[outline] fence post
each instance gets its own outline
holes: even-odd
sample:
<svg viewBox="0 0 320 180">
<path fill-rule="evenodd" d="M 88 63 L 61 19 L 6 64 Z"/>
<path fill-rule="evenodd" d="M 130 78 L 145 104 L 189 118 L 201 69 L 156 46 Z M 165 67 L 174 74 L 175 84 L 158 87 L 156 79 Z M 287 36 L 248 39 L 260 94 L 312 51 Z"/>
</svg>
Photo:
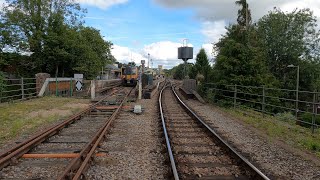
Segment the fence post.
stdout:
<svg viewBox="0 0 320 180">
<path fill-rule="evenodd" d="M 315 124 L 316 112 L 317 105 L 316 107 L 316 92 L 313 92 L 313 106 L 312 121 L 312 133 L 314 133 L 314 130 L 315 126 L 314 128 Z"/>
<path fill-rule="evenodd" d="M 73 79 L 71 77 L 70 82 L 70 97 L 74 96 L 73 95 Z"/>
<path fill-rule="evenodd" d="M 58 80 L 56 76 L 56 96 L 58 96 L 59 95 L 58 90 Z"/>
<path fill-rule="evenodd" d="M 21 92 L 22 100 L 25 99 L 24 86 L 24 80 L 22 76 L 21 81 Z"/>
<path fill-rule="evenodd" d="M 263 90 L 262 95 L 263 95 L 262 102 L 262 109 L 263 117 L 265 117 L 265 86 L 263 86 Z"/>
<path fill-rule="evenodd" d="M 234 88 L 234 108 L 236 108 L 236 104 L 237 92 L 237 86 L 235 83 Z"/>
</svg>

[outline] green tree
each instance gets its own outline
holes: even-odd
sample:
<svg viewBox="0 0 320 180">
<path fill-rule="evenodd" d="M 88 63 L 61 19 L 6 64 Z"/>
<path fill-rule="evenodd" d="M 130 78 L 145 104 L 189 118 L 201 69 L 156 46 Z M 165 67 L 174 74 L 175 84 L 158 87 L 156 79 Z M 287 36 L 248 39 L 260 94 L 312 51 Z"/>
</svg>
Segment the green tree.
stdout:
<svg viewBox="0 0 320 180">
<path fill-rule="evenodd" d="M 5 87 L 4 76 L 2 72 L 0 70 L 0 98 L 1 96 L 3 91 L 5 91 Z"/>
<path fill-rule="evenodd" d="M 28 0 L 30 1 L 22 0 L 7 0 L 8 6 L 4 7 L 4 9 L 1 13 L 1 37 L 3 44 L 8 44 L 18 52 L 32 52 L 31 57 L 36 65 L 31 66 L 40 69 L 45 63 L 45 57 L 43 57 L 44 42 L 46 37 L 49 33 L 49 29 L 53 27 L 51 25 L 55 18 L 62 18 L 63 23 L 73 26 L 77 26 L 82 23 L 79 20 L 82 15 L 83 10 L 79 7 L 81 6 L 73 0 Z"/>
<path fill-rule="evenodd" d="M 228 30 L 227 35 L 223 37 L 217 45 L 219 53 L 218 53 L 215 66 L 214 67 L 214 74 L 215 82 L 222 84 L 235 84 L 246 85 L 259 86 L 272 83 L 274 82 L 274 78 L 272 76 L 267 70 L 264 60 L 264 55 L 263 50 L 257 45 L 257 39 L 252 37 L 256 36 L 254 31 L 250 32 L 251 36 L 250 46 L 245 45 L 241 40 L 242 32 L 241 34 L 241 29 L 238 25 L 233 25 L 226 30 Z"/>
<path fill-rule="evenodd" d="M 314 71 L 309 68 L 312 62 L 314 66 L 319 61 L 320 39 L 320 34 L 316 27 L 317 26 L 316 19 L 313 14 L 309 9 L 304 9 L 300 10 L 296 9 L 290 13 L 283 12 L 279 9 L 275 9 L 260 19 L 258 23 L 258 30 L 261 46 L 266 50 L 266 63 L 270 72 L 278 79 L 282 82 L 282 86 L 288 88 L 293 89 L 295 86 L 295 79 L 289 77 L 295 77 L 297 72 L 287 68 L 289 64 L 299 65 L 301 70 L 301 87 L 310 87 L 310 83 L 307 78 L 314 77 Z"/>
<path fill-rule="evenodd" d="M 75 62 L 75 56 L 73 52 L 76 47 L 77 39 L 77 33 L 76 29 L 73 29 L 64 24 L 63 19 L 64 19 L 60 14 L 56 14 L 54 18 L 50 18 L 49 26 L 48 28 L 48 32 L 44 39 L 44 45 L 43 56 L 45 57 L 44 62 L 41 67 L 41 69 L 44 69 L 51 74 L 54 74 L 57 78 L 59 75 L 59 69 L 61 73 L 60 75 L 63 77 L 66 75 L 73 75 L 68 72 L 65 75 L 65 71 L 72 68 L 72 66 Z"/>
<path fill-rule="evenodd" d="M 250 11 L 249 6 L 246 0 L 238 0 L 234 3 L 237 5 L 241 6 L 241 9 L 238 10 L 238 16 L 237 21 L 240 26 L 247 27 L 251 24 L 252 19 L 251 18 L 251 9 Z"/>
<path fill-rule="evenodd" d="M 106 42 L 101 36 L 99 31 L 93 28 L 88 27 L 84 27 L 79 30 L 78 38 L 76 43 L 77 47 L 74 49 L 76 50 L 75 54 L 77 54 L 77 61 L 73 70 L 84 73 L 87 78 L 93 78 L 97 76 L 101 70 L 101 67 L 103 67 L 109 62 L 110 62 L 108 51 L 110 51 L 112 44 L 111 42 Z"/>
<path fill-rule="evenodd" d="M 195 71 L 197 75 L 200 74 L 204 76 L 204 82 L 208 82 L 208 79 L 211 69 L 207 55 L 204 49 L 202 47 L 196 57 L 196 62 L 194 66 Z"/>
<path fill-rule="evenodd" d="M 174 78 L 174 79 L 178 79 L 180 80 L 184 79 L 184 71 L 185 65 L 183 62 L 182 64 L 178 64 L 180 65 L 174 67 L 170 70 L 168 74 Z M 186 66 L 187 72 L 191 72 L 190 71 L 194 65 L 191 63 L 187 63 L 187 68 Z"/>
</svg>

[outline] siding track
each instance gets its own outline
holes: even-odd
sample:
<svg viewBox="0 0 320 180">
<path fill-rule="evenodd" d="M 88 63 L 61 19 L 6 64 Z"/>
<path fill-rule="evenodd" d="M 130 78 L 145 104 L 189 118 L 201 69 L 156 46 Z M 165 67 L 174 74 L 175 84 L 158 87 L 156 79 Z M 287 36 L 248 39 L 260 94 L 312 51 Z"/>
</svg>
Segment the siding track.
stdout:
<svg viewBox="0 0 320 180">
<path fill-rule="evenodd" d="M 132 88 L 118 88 L 113 90 L 110 94 L 104 97 L 99 101 L 83 111 L 58 124 L 39 133 L 24 142 L 19 144 L 7 151 L 0 154 L 0 179 L 80 179 L 84 178 L 83 174 L 89 166 L 94 156 L 105 156 L 105 153 L 96 151 L 99 144 L 104 138 L 112 122 L 118 115 L 123 105 L 132 91 Z M 116 105 L 108 106 L 108 102 L 116 102 Z"/>
</svg>

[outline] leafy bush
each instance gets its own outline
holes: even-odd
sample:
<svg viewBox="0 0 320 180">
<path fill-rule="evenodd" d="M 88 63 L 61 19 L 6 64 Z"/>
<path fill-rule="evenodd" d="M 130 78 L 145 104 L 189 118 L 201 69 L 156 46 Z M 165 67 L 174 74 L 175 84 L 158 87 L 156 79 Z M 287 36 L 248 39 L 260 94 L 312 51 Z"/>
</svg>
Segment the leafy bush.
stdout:
<svg viewBox="0 0 320 180">
<path fill-rule="evenodd" d="M 5 90 L 4 81 L 4 76 L 2 72 L 0 70 L 0 95 L 1 97 L 1 92 Z"/>
<path fill-rule="evenodd" d="M 305 122 L 312 123 L 312 117 L 313 115 L 309 113 L 303 113 L 300 118 L 300 120 L 304 121 Z M 315 124 L 316 124 L 320 125 L 320 116 L 318 115 L 316 115 L 315 118 Z M 307 127 L 311 127 L 311 125 L 302 123 L 302 126 Z"/>
<path fill-rule="evenodd" d="M 290 121 L 296 121 L 296 118 L 292 113 L 288 112 L 283 112 L 285 113 L 280 113 L 276 114 L 275 118 L 276 116 L 276 120 L 277 119 L 281 121 L 289 122 Z"/>
</svg>

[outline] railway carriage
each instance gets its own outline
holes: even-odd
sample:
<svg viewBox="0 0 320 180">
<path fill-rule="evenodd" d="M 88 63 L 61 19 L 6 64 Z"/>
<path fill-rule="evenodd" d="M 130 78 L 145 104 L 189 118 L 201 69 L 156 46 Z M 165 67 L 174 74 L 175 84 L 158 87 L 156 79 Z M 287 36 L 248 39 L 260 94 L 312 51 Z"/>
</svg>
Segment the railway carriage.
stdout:
<svg viewBox="0 0 320 180">
<path fill-rule="evenodd" d="M 127 86 L 135 86 L 137 84 L 138 76 L 138 68 L 135 66 L 128 64 L 130 65 L 123 66 L 121 69 L 121 73 L 122 85 Z"/>
</svg>

